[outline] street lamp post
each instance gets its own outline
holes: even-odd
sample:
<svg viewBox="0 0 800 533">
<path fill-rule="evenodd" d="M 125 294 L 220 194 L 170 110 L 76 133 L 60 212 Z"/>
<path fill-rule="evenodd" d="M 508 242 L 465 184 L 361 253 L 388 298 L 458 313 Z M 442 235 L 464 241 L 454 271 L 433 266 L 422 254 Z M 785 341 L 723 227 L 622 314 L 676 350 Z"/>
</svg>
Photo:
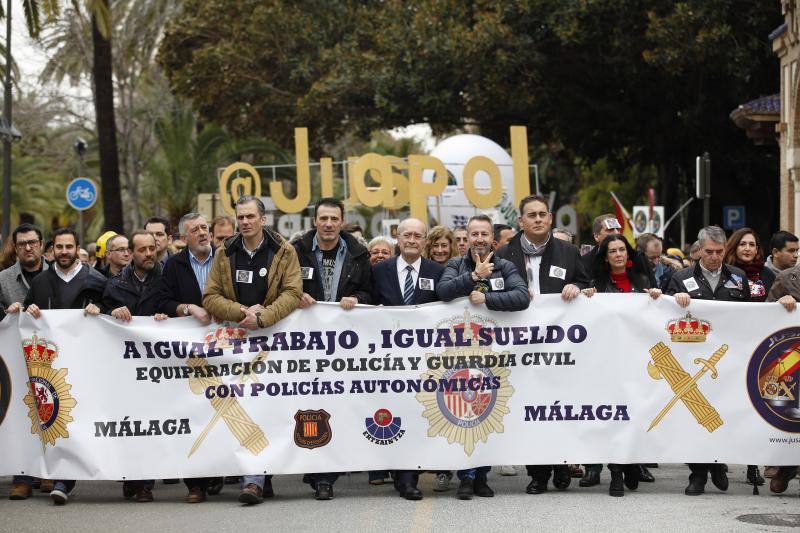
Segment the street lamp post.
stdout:
<svg viewBox="0 0 800 533">
<path fill-rule="evenodd" d="M 0 133 L 3 137 L 3 148 L 4 152 L 3 163 L 3 205 L 2 234 L 4 238 L 10 234 L 11 216 L 10 217 L 11 199 L 11 151 L 12 135 L 10 135 L 12 128 L 12 108 L 11 101 L 12 97 L 11 78 L 11 0 L 7 0 L 6 15 L 6 28 L 7 32 L 6 39 L 5 75 L 4 92 L 4 106 L 3 117 L 5 124 L 1 125 L 8 131 Z"/>
<path fill-rule="evenodd" d="M 73 147 L 79 159 L 79 177 L 85 177 L 84 161 L 84 157 L 87 148 L 87 144 L 85 140 L 79 137 L 78 137 L 75 142 Z M 85 245 L 84 222 L 84 211 L 79 209 L 79 230 L 80 242 Z"/>
</svg>

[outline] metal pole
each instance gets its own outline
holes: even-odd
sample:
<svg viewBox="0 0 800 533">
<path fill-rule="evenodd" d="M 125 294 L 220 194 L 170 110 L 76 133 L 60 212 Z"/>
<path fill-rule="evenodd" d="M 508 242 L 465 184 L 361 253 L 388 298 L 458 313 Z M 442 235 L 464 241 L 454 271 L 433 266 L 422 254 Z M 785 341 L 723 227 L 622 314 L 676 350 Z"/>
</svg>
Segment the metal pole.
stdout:
<svg viewBox="0 0 800 533">
<path fill-rule="evenodd" d="M 703 156 L 703 181 L 704 189 L 703 193 L 704 209 L 703 215 L 704 227 L 708 227 L 710 224 L 710 201 L 711 195 L 710 191 L 711 179 L 711 161 L 709 153 L 705 152 Z"/>
<path fill-rule="evenodd" d="M 3 198 L 2 207 L 3 211 L 2 226 L 2 235 L 5 237 L 10 235 L 11 215 L 11 167 L 12 163 L 11 156 L 11 134 L 10 130 L 3 140 Z M 7 0 L 6 13 L 6 44 L 4 98 L 4 117 L 7 123 L 7 127 L 11 130 L 12 126 L 12 97 L 11 74 L 11 0 Z"/>
<path fill-rule="evenodd" d="M 84 228 L 84 210 L 79 210 L 79 242 L 84 245 L 85 245 L 84 241 L 85 237 Z M 79 173 L 80 177 L 85 177 L 84 166 L 84 159 L 83 154 L 79 152 L 78 154 L 79 160 Z"/>
</svg>

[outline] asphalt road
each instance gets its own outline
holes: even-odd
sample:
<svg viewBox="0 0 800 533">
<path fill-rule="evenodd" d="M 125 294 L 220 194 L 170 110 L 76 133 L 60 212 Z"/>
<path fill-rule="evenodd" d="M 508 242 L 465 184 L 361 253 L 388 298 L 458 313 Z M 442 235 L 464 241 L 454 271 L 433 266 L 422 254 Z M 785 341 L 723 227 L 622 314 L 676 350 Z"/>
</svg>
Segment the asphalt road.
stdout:
<svg viewBox="0 0 800 533">
<path fill-rule="evenodd" d="M 183 502 L 186 492 L 184 485 L 164 485 L 159 481 L 154 490 L 156 502 L 141 504 L 121 499 L 121 484 L 114 482 L 80 482 L 66 507 L 55 507 L 47 495 L 39 493 L 24 501 L 9 501 L 10 477 L 0 477 L 0 532 L 14 533 L 52 531 L 90 532 L 129 531 L 177 532 L 314 531 L 456 531 L 460 532 L 534 529 L 548 531 L 703 531 L 789 531 L 788 526 L 751 524 L 738 520 L 743 515 L 775 515 L 780 520 L 800 522 L 800 484 L 795 480 L 784 495 L 773 495 L 765 485 L 758 496 L 752 495 L 752 487 L 745 483 L 745 466 L 730 465 L 730 487 L 727 493 L 720 493 L 708 482 L 706 495 L 696 497 L 683 496 L 689 469 L 682 465 L 664 465 L 653 471 L 657 483 L 644 485 L 620 499 L 607 496 L 609 473 L 604 469 L 600 486 L 587 489 L 578 488 L 576 478 L 568 491 L 560 492 L 554 490 L 542 495 L 527 495 L 524 491 L 529 479 L 521 466 L 517 477 L 502 477 L 493 471 L 488 480 L 496 492 L 495 498 L 460 501 L 455 498 L 456 479 L 448 493 L 433 493 L 434 475 L 423 475 L 419 484 L 426 497 L 420 502 L 409 502 L 396 495 L 391 485 L 369 486 L 365 472 L 341 477 L 335 485 L 335 499 L 327 502 L 316 502 L 309 488 L 300 482 L 300 476 L 279 476 L 273 479 L 276 497 L 260 505 L 245 507 L 237 503 L 238 486 L 227 485 L 221 494 L 202 504 L 189 505 Z"/>
</svg>

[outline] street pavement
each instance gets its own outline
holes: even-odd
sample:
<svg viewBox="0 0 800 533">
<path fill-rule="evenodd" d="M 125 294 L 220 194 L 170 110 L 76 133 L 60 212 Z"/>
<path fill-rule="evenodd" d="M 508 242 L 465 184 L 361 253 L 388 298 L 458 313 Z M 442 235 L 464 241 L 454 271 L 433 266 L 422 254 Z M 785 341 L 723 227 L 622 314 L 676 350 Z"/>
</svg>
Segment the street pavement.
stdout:
<svg viewBox="0 0 800 533">
<path fill-rule="evenodd" d="M 517 467 L 519 475 L 512 477 L 500 476 L 498 468 L 489 475 L 489 482 L 496 492 L 496 497 L 462 501 L 456 500 L 457 479 L 453 479 L 449 493 L 435 493 L 433 474 L 422 475 L 419 484 L 426 497 L 420 502 L 407 501 L 397 496 L 391 485 L 369 486 L 365 472 L 343 476 L 336 482 L 334 501 L 316 502 L 309 487 L 301 483 L 300 475 L 278 476 L 273 479 L 276 496 L 261 505 L 246 507 L 237 503 L 238 486 L 227 484 L 220 495 L 211 497 L 204 504 L 185 504 L 186 486 L 155 484 L 155 503 L 140 504 L 122 499 L 120 483 L 104 481 L 80 482 L 66 507 L 55 507 L 47 495 L 39 493 L 24 501 L 8 501 L 11 477 L 0 477 L 0 533 L 45 532 L 202 532 L 207 531 L 240 533 L 248 531 L 361 531 L 460 532 L 511 530 L 576 531 L 675 531 L 686 532 L 789 531 L 790 526 L 753 524 L 739 520 L 744 515 L 756 515 L 755 520 L 776 519 L 773 523 L 800 524 L 800 485 L 795 479 L 784 495 L 772 495 L 767 485 L 760 487 L 760 495 L 753 495 L 752 486 L 745 484 L 745 465 L 730 465 L 730 487 L 727 493 L 718 492 L 709 481 L 705 496 L 689 497 L 682 494 L 687 482 L 688 468 L 683 465 L 663 465 L 652 471 L 657 480 L 619 498 L 608 497 L 609 472 L 604 468 L 600 487 L 578 488 L 576 478 L 566 492 L 553 489 L 542 495 L 527 495 L 524 490 L 529 480 L 522 466 Z"/>
</svg>

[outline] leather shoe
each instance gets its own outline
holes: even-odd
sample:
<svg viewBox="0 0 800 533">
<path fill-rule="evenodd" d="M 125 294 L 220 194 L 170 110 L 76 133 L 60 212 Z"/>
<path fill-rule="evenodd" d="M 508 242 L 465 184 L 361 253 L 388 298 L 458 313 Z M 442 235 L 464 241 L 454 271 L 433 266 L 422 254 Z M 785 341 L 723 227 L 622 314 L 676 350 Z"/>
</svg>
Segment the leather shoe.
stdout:
<svg viewBox="0 0 800 533">
<path fill-rule="evenodd" d="M 571 477 L 567 466 L 553 466 L 553 485 L 559 490 L 566 490 L 569 486 L 571 482 Z"/>
<path fill-rule="evenodd" d="M 423 500 L 423 493 L 415 486 L 407 485 L 403 493 L 403 497 L 408 500 L 413 501 Z"/>
<path fill-rule="evenodd" d="M 122 491 L 124 499 L 132 499 L 136 495 L 137 489 L 136 483 L 132 481 L 124 481 L 122 487 Z"/>
<path fill-rule="evenodd" d="M 44 479 L 43 478 L 40 482 L 39 486 L 40 492 L 44 493 L 48 493 L 53 490 L 54 486 L 54 480 Z"/>
<path fill-rule="evenodd" d="M 547 482 L 546 478 L 544 481 L 540 481 L 536 478 L 532 478 L 531 482 L 527 485 L 526 490 L 526 494 L 542 494 L 548 490 Z"/>
<path fill-rule="evenodd" d="M 243 488 L 240 492 L 238 499 L 239 502 L 244 504 L 251 505 L 262 503 L 263 499 L 262 494 L 262 490 L 257 484 L 250 483 Z"/>
<path fill-rule="evenodd" d="M 331 484 L 327 482 L 316 482 L 315 499 L 318 500 L 329 500 L 333 499 L 333 489 Z"/>
<path fill-rule="evenodd" d="M 580 479 L 579 484 L 580 487 L 591 487 L 600 484 L 600 473 L 598 470 L 591 468 L 586 468 L 584 476 Z"/>
<path fill-rule="evenodd" d="M 457 491 L 457 498 L 460 500 L 471 500 L 474 494 L 474 484 L 473 480 L 469 479 L 462 479 Z"/>
<path fill-rule="evenodd" d="M 24 500 L 31 496 L 32 492 L 32 487 L 25 483 L 17 483 L 13 485 L 8 498 L 11 500 Z"/>
<path fill-rule="evenodd" d="M 638 481 L 643 482 L 651 483 L 655 481 L 654 477 L 648 469 L 646 465 L 642 464 L 638 464 Z"/>
<path fill-rule="evenodd" d="M 719 464 L 714 464 L 709 467 L 712 482 L 719 490 L 724 491 L 728 490 L 729 483 L 726 471 L 726 466 Z"/>
<path fill-rule="evenodd" d="M 609 495 L 615 497 L 623 497 L 624 495 L 623 472 L 619 471 L 611 471 L 611 481 L 609 485 Z M 627 481 L 627 476 L 625 476 L 625 481 Z"/>
<path fill-rule="evenodd" d="M 209 495 L 218 495 L 224 487 L 224 482 L 222 477 L 218 477 L 216 478 L 210 478 L 207 489 L 206 493 Z"/>
<path fill-rule="evenodd" d="M 200 503 L 206 501 L 206 492 L 200 487 L 192 487 L 189 493 L 185 499 L 186 503 Z"/>
<path fill-rule="evenodd" d="M 154 501 L 154 498 L 152 492 L 149 488 L 145 487 L 143 483 L 138 487 L 135 498 L 138 503 L 146 503 Z"/>
<path fill-rule="evenodd" d="M 707 480 L 705 476 L 691 474 L 689 478 L 690 481 L 688 486 L 686 487 L 685 492 L 686 495 L 693 496 L 702 495 L 704 492 L 704 488 Z"/>
<path fill-rule="evenodd" d="M 782 493 L 786 491 L 789 483 L 795 476 L 797 471 L 797 467 L 787 466 L 783 466 L 778 468 L 777 472 L 773 476 L 770 483 L 770 491 L 774 493 Z"/>
<path fill-rule="evenodd" d="M 631 464 L 627 465 L 623 468 L 624 480 L 624 485 L 630 490 L 635 490 L 638 488 L 640 476 L 640 469 L 638 464 Z"/>
<path fill-rule="evenodd" d="M 484 479 L 476 479 L 473 484 L 474 494 L 479 497 L 494 497 L 495 493 L 488 485 L 487 481 Z"/>
</svg>

